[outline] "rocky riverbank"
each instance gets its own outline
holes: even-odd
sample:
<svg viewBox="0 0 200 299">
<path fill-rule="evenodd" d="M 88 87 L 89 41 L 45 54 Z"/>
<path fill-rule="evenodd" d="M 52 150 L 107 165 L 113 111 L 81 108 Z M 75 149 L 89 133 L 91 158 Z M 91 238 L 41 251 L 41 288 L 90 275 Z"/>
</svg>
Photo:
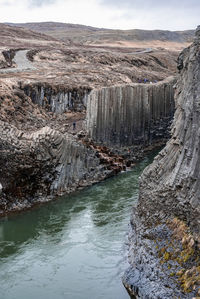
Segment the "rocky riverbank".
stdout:
<svg viewBox="0 0 200 299">
<path fill-rule="evenodd" d="M 160 298 L 164 299 L 171 298 L 200 298 L 200 205 L 199 194 L 200 190 L 199 159 L 200 155 L 199 130 L 200 113 L 199 115 L 200 95 L 200 27 L 197 27 L 194 43 L 182 52 L 178 61 L 178 68 L 180 73 L 175 92 L 176 108 L 171 139 L 149 167 L 144 171 L 140 181 L 140 190 L 138 206 L 132 211 L 131 222 L 129 257 L 130 267 L 125 274 L 123 280 L 124 284 L 131 296 L 135 298 Z"/>
</svg>

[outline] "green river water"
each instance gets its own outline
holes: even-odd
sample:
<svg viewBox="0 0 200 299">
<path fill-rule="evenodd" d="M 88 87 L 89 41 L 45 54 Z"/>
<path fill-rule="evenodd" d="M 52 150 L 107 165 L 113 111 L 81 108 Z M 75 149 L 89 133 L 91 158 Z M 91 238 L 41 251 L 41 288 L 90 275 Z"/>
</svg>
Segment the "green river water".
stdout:
<svg viewBox="0 0 200 299">
<path fill-rule="evenodd" d="M 124 173 L 69 196 L 65 196 L 60 199 L 19 214 L 0 219 L 0 299 L 125 299 L 129 297 L 121 282 L 122 275 L 127 266 L 126 258 L 127 250 L 125 243 L 127 238 L 128 226 L 132 205 L 137 202 L 138 190 L 138 178 L 142 171 L 152 160 L 152 155 L 136 165 L 133 170 Z"/>
</svg>

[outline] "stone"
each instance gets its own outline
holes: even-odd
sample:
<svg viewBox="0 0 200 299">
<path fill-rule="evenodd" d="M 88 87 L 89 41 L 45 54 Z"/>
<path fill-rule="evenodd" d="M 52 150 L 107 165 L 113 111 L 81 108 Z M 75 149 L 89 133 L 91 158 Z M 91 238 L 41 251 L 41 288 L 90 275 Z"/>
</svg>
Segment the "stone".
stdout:
<svg viewBox="0 0 200 299">
<path fill-rule="evenodd" d="M 200 45 L 200 31 L 198 26 L 194 42 L 188 49 L 183 51 L 179 58 L 179 69 L 180 73 L 175 90 L 176 110 L 172 130 L 172 136 L 165 147 L 150 166 L 145 169 L 140 180 L 139 200 L 137 206 L 133 211 L 131 218 L 130 244 L 129 257 L 130 267 L 124 275 L 123 281 L 129 292 L 137 298 L 192 298 L 197 296 L 200 279 L 198 273 L 200 250 L 199 252 L 200 218 L 200 160 L 200 132 L 199 128 L 200 118 L 200 57 L 199 53 Z M 193 240 L 182 246 L 182 237 L 186 240 Z M 191 273 L 189 283 L 187 273 Z M 178 274 L 177 268 L 182 271 Z M 138 281 L 138 271 L 140 276 Z"/>
<path fill-rule="evenodd" d="M 148 146 L 160 139 L 169 137 L 168 130 L 174 114 L 174 92 L 173 87 L 175 82 L 175 78 L 171 77 L 159 83 L 155 84 L 137 84 L 117 86 L 93 90 L 88 97 L 87 105 L 86 128 L 90 138 L 92 138 L 95 142 L 109 146 L 118 146 L 120 147 L 125 146 L 140 145 Z"/>
<path fill-rule="evenodd" d="M 94 152 L 80 141 L 71 135 L 67 134 L 63 134 L 58 131 L 54 130 L 47 126 L 34 132 L 29 132 L 23 133 L 15 127 L 5 122 L 0 121 L 0 166 L 0 171 L 1 183 L 4 187 L 4 191 L 1 197 L 0 202 L 7 203 L 2 207 L 0 203 L 0 215 L 10 211 L 29 207 L 38 202 L 46 201 L 58 195 L 73 191 L 80 185 L 82 181 L 87 181 L 87 185 L 104 178 L 108 172 L 105 172 Z M 95 168 L 95 173 L 90 170 Z M 29 205 L 26 205 L 28 199 Z"/>
<path fill-rule="evenodd" d="M 65 112 L 72 111 L 77 111 L 81 112 L 86 110 L 88 96 L 91 90 L 87 88 L 71 88 L 71 91 L 68 87 L 67 90 L 64 86 L 54 85 L 50 85 L 46 83 L 43 84 L 37 83 L 33 84 L 21 84 L 21 89 L 24 90 L 25 94 L 32 99 L 33 103 L 37 104 L 46 109 L 57 114 L 61 114 Z"/>
</svg>

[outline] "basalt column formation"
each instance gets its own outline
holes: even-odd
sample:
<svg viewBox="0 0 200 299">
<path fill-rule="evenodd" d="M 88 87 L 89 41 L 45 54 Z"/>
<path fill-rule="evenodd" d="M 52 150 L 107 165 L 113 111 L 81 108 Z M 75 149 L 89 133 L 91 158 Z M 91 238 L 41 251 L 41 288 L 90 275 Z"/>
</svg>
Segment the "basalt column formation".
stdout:
<svg viewBox="0 0 200 299">
<path fill-rule="evenodd" d="M 133 210 L 131 221 L 130 244 L 129 256 L 130 266 L 124 277 L 124 283 L 130 294 L 136 298 L 182 298 L 200 298 L 200 292 L 200 178 L 200 83 L 200 25 L 196 31 L 196 36 L 192 45 L 181 53 L 178 60 L 178 67 L 180 74 L 176 87 L 175 95 L 177 108 L 175 114 L 171 139 L 149 167 L 144 171 L 140 181 L 140 189 L 138 206 Z"/>
<path fill-rule="evenodd" d="M 121 147 L 125 146 L 140 145 L 147 146 L 153 143 L 169 136 L 167 132 L 174 113 L 174 94 L 173 87 L 175 80 L 172 76 L 164 81 L 153 84 L 137 84 L 118 86 L 93 90 L 88 98 L 87 107 L 87 130 L 90 136 L 95 142 L 109 146 L 116 146 Z"/>
<path fill-rule="evenodd" d="M 40 84 L 42 83 L 35 83 L 33 84 L 21 84 L 21 88 L 25 93 L 25 94 L 31 98 L 34 104 L 37 104 L 48 110 L 57 114 L 60 114 L 69 111 L 78 111 L 80 112 L 85 111 L 87 103 L 88 95 L 91 89 L 87 88 L 66 88 L 63 86 L 53 86 L 46 83 Z"/>
<path fill-rule="evenodd" d="M 37 203 L 47 201 L 51 199 L 55 196 L 74 191 L 78 187 L 85 186 L 101 179 L 105 177 L 107 172 L 104 169 L 104 165 L 100 165 L 99 160 L 95 155 L 95 152 L 85 146 L 71 135 L 61 133 L 48 127 L 43 127 L 42 129 L 26 133 L 7 123 L 0 121 L 0 167 L 1 165 L 0 174 L 0 216 L 8 212 L 21 210 L 32 206 Z"/>
</svg>

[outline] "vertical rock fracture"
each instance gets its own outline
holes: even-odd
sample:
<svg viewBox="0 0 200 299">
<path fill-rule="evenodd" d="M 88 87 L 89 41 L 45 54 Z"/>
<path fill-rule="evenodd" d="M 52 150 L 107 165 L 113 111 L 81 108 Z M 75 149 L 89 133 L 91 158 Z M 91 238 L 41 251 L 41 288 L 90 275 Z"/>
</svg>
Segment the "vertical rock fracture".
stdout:
<svg viewBox="0 0 200 299">
<path fill-rule="evenodd" d="M 87 107 L 87 130 L 91 138 L 98 143 L 105 144 L 109 146 L 116 145 L 120 147 L 122 146 L 141 145 L 147 146 L 160 139 L 165 135 L 174 114 L 174 94 L 173 87 L 175 80 L 173 77 L 165 80 L 157 84 L 136 84 L 120 86 L 116 86 L 108 88 L 93 90 L 88 98 Z"/>
<path fill-rule="evenodd" d="M 125 274 L 123 281 L 129 293 L 137 298 L 200 298 L 200 292 L 200 175 L 200 131 L 199 127 L 200 117 L 200 26 L 196 31 L 196 36 L 192 45 L 181 53 L 178 60 L 178 67 L 180 74 L 176 87 L 175 97 L 176 101 L 176 109 L 171 138 L 165 147 L 155 159 L 153 163 L 144 171 L 140 181 L 139 203 L 132 213 L 131 221 L 130 244 L 129 257 L 130 267 Z"/>
</svg>

